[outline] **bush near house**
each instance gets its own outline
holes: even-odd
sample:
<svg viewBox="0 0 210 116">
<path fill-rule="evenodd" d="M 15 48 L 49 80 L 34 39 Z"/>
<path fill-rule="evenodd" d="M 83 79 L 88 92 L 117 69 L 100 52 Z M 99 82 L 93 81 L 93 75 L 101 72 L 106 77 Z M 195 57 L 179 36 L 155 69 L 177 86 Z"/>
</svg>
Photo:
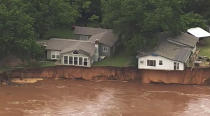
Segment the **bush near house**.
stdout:
<svg viewBox="0 0 210 116">
<path fill-rule="evenodd" d="M 198 47 L 200 50 L 199 56 L 206 56 L 210 58 L 210 38 L 206 38 L 200 41 L 200 45 Z"/>
</svg>

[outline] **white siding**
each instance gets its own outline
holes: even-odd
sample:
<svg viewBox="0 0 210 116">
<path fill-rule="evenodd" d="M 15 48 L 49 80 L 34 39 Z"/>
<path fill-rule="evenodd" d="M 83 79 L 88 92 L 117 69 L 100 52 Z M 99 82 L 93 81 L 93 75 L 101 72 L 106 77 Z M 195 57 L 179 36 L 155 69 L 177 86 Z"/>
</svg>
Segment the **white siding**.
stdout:
<svg viewBox="0 0 210 116">
<path fill-rule="evenodd" d="M 50 50 L 48 50 L 47 53 L 47 59 L 52 60 L 59 60 L 60 58 L 60 51 Z M 54 54 L 55 57 L 54 58 L 52 57 Z M 58 58 L 58 56 L 59 56 L 59 57 Z"/>
<path fill-rule="evenodd" d="M 138 58 L 138 69 L 145 69 L 160 70 L 174 70 L 174 62 L 180 63 L 179 64 L 179 70 L 184 70 L 184 63 L 179 62 L 175 61 L 159 56 L 144 56 L 146 57 L 142 57 Z M 147 66 L 147 60 L 155 60 L 156 62 L 156 66 Z M 163 64 L 161 65 L 159 65 L 159 61 L 162 61 Z"/>
</svg>

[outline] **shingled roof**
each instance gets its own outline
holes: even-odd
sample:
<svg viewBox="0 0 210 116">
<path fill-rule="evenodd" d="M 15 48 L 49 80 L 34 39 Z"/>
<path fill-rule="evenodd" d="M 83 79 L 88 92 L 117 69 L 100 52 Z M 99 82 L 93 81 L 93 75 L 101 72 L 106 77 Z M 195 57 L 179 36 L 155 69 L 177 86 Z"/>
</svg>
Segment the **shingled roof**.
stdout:
<svg viewBox="0 0 210 116">
<path fill-rule="evenodd" d="M 91 36 L 97 34 L 102 33 L 108 30 L 111 30 L 109 29 L 97 28 L 89 27 L 85 27 L 75 26 L 74 29 L 74 34 L 84 35 L 88 35 Z"/>
<path fill-rule="evenodd" d="M 74 40 L 70 39 L 63 39 L 53 38 L 47 41 L 47 45 L 46 49 L 51 50 L 57 50 L 62 52 L 60 53 L 65 53 L 70 52 L 75 50 L 79 51 L 83 51 L 84 52 L 88 55 L 92 57 L 94 55 L 95 51 L 95 47 L 94 43 L 93 43 L 89 41 Z"/>
<path fill-rule="evenodd" d="M 101 43 L 107 45 L 111 47 L 117 42 L 118 38 L 113 32 L 112 30 L 109 30 L 105 31 L 105 32 L 94 35 L 90 38 L 90 41 L 94 41 L 93 42 L 97 40 Z"/>
<path fill-rule="evenodd" d="M 196 47 L 194 46 L 198 43 L 199 39 L 199 38 L 196 37 L 187 33 L 183 33 L 183 31 L 180 35 L 173 37 L 168 38 L 169 42 L 171 39 L 171 41 L 178 42 L 178 43 L 192 47 Z"/>
<path fill-rule="evenodd" d="M 147 52 L 139 52 L 138 56 L 136 57 L 141 57 L 150 55 L 157 56 L 161 56 L 172 60 L 181 62 L 186 63 L 190 56 L 192 51 L 192 48 L 180 46 L 178 45 L 176 45 L 167 41 L 163 41 L 165 42 L 161 42 L 159 46 L 158 46 L 152 50 Z"/>
</svg>

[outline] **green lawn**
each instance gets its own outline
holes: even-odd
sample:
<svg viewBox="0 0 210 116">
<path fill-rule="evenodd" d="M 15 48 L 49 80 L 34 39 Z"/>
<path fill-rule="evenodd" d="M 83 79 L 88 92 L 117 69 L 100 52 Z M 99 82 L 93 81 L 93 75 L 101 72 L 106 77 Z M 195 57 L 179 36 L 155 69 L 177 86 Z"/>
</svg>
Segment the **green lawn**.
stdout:
<svg viewBox="0 0 210 116">
<path fill-rule="evenodd" d="M 74 39 L 75 37 L 71 28 L 67 29 L 69 28 L 65 28 L 61 29 L 63 28 L 59 28 L 57 29 L 53 29 L 49 30 L 45 36 L 46 39 L 53 38 L 57 38 L 70 39 Z"/>
<path fill-rule="evenodd" d="M 116 55 L 109 58 L 107 58 L 99 62 L 97 62 L 93 65 L 96 66 L 110 66 L 121 67 L 136 66 L 137 62 L 136 64 L 137 61 L 136 56 L 132 55 L 130 54 L 132 53 L 126 52 L 122 52 L 118 54 L 116 54 Z"/>
<path fill-rule="evenodd" d="M 198 47 L 200 50 L 200 51 L 199 55 L 202 56 L 206 56 L 210 58 L 210 38 L 206 38 L 200 41 L 201 46 L 200 44 Z"/>
<path fill-rule="evenodd" d="M 36 68 L 47 67 L 56 66 L 55 63 L 56 62 L 50 61 L 36 61 L 38 62 L 33 62 L 26 64 L 13 67 L 9 67 L 5 66 L 0 67 L 0 73 L 2 73 L 6 71 L 18 69 L 25 68 Z"/>
</svg>

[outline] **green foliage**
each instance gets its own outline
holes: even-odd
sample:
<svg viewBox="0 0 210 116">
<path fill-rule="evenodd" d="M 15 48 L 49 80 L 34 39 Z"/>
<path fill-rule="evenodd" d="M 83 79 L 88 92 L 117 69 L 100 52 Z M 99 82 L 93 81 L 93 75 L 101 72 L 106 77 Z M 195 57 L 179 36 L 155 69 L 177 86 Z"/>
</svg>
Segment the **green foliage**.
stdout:
<svg viewBox="0 0 210 116">
<path fill-rule="evenodd" d="M 116 54 L 116 55 L 105 59 L 99 62 L 97 62 L 93 65 L 96 66 L 108 66 L 123 67 L 136 66 L 137 64 L 136 65 L 136 60 L 137 60 L 135 56 L 137 56 L 133 54 L 133 50 L 129 50 L 125 51 L 122 50 L 119 54 Z"/>
<path fill-rule="evenodd" d="M 34 41 L 34 39 L 33 18 L 32 18 L 21 9 L 22 6 L 20 5 L 19 7 L 20 1 L 16 0 L 12 2 L 4 1 L 6 3 L 0 5 L 0 30 L 1 28 L 0 35 L 0 42 L 1 50 L 0 48 L 1 55 L 0 57 L 4 57 L 8 55 L 9 54 L 13 54 L 23 59 L 28 58 L 32 56 L 33 57 L 37 52 L 41 52 L 40 51 L 36 49 L 39 49 L 39 47 Z"/>
<path fill-rule="evenodd" d="M 179 32 L 184 31 L 189 28 L 199 26 L 206 29 L 206 23 L 210 24 L 210 0 L 0 0 L 0 47 L 1 45 L 0 53 L 1 51 L 0 58 L 9 54 L 13 54 L 23 59 L 35 58 L 39 59 L 43 52 L 42 48 L 34 42 L 38 39 L 46 39 L 53 37 L 71 38 L 72 36 L 71 26 L 75 24 L 86 26 L 97 26 L 102 25 L 107 28 L 113 28 L 114 30 L 119 36 L 123 45 L 130 50 L 135 51 L 141 49 L 150 48 L 156 45 L 156 39 L 155 35 L 160 32 L 166 31 L 170 32 L 174 35 L 179 34 Z"/>
<path fill-rule="evenodd" d="M 77 21 L 78 24 L 87 26 L 88 24 L 97 25 L 100 23 L 102 13 L 101 12 L 101 0 L 73 0 L 76 2 L 73 2 L 73 6 L 79 11 L 80 17 Z"/>
<path fill-rule="evenodd" d="M 64 0 L 23 0 L 25 3 L 26 4 L 24 8 L 25 12 L 34 18 L 35 22 L 34 23 L 34 27 L 38 38 L 43 39 L 43 38 L 49 29 L 53 28 L 64 27 L 71 27 L 71 25 L 75 23 L 76 20 L 79 15 L 77 10 L 69 4 L 70 3 Z M 46 39 L 45 37 L 44 39 Z"/>
<path fill-rule="evenodd" d="M 106 27 L 110 28 L 114 28 L 116 32 L 120 35 L 121 39 L 126 47 L 130 48 L 130 45 L 133 49 L 140 48 L 147 48 L 150 44 L 154 45 L 157 40 L 153 39 L 157 33 L 166 31 L 171 33 L 175 35 L 179 34 L 180 32 L 192 27 L 197 26 L 206 27 L 205 19 L 199 14 L 191 12 L 186 12 L 185 10 L 187 6 L 188 2 L 187 0 L 134 0 L 103 0 L 103 20 L 102 24 Z"/>
</svg>

